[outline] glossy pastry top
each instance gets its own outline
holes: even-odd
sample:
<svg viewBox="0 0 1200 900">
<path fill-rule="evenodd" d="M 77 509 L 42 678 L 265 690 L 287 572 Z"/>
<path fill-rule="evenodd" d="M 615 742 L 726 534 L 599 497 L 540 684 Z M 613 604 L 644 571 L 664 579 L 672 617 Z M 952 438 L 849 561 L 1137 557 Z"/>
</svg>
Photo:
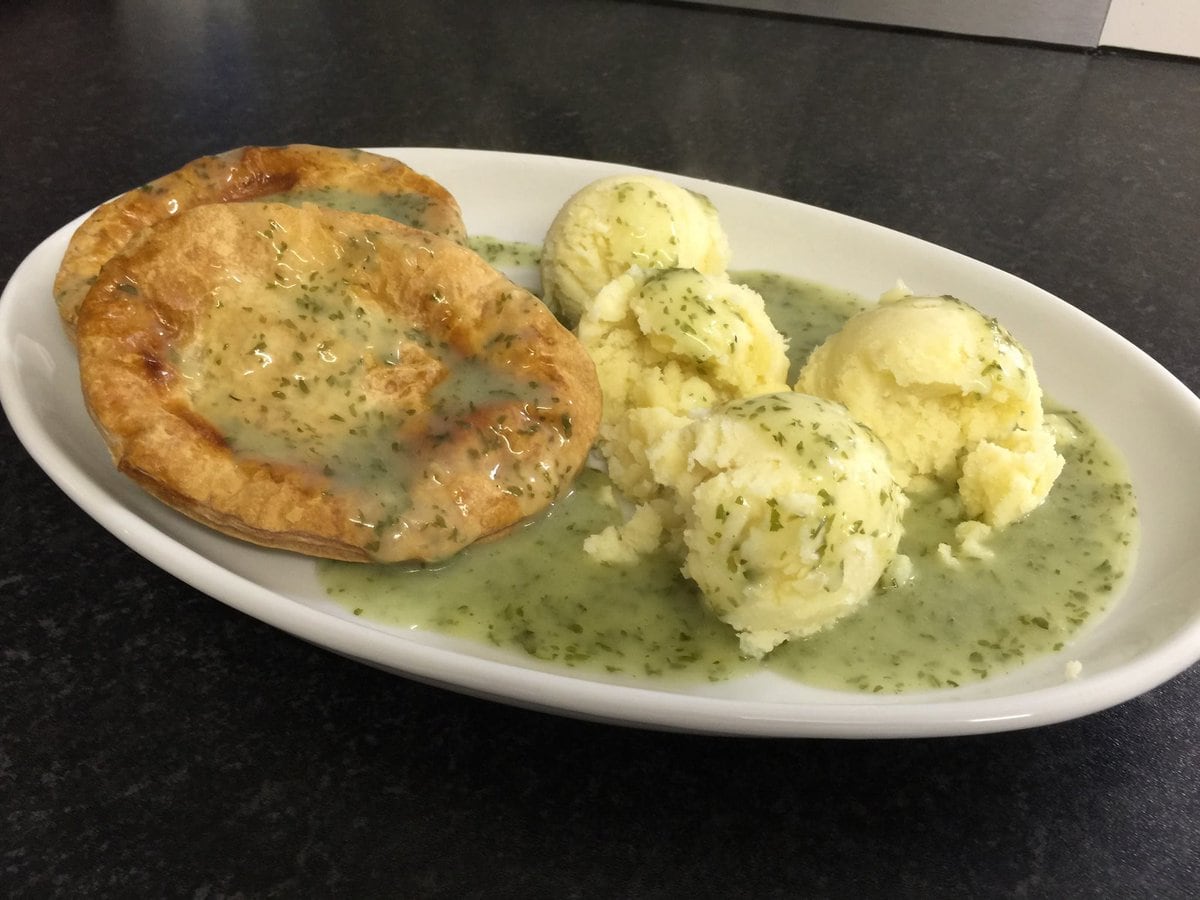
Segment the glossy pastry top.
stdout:
<svg viewBox="0 0 1200 900">
<path fill-rule="evenodd" d="M 143 229 L 198 205 L 255 200 L 272 200 L 297 205 L 306 201 L 347 211 L 378 214 L 459 242 L 465 241 L 465 229 L 457 202 L 443 186 L 394 159 L 363 151 L 307 145 L 291 145 L 280 147 L 246 147 L 199 159 L 116 198 L 98 208 L 74 233 L 53 286 L 55 297 L 67 334 L 73 334 L 79 306 L 104 264 Z"/>
<path fill-rule="evenodd" d="M 514 285 L 470 251 L 449 240 L 375 216 L 272 203 L 203 205 L 146 230 L 106 267 L 80 309 L 77 338 L 85 398 L 120 468 L 164 501 L 222 531 L 269 546 L 348 560 L 436 560 L 519 521 L 551 503 L 582 465 L 598 426 L 601 400 L 593 366 L 580 344 L 533 295 Z"/>
</svg>

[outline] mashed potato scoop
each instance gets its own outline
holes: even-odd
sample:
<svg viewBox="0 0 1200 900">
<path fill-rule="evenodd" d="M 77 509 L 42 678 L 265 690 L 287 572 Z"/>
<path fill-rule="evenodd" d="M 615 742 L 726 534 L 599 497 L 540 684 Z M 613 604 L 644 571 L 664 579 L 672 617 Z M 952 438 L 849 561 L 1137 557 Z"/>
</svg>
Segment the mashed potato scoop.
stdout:
<svg viewBox="0 0 1200 900">
<path fill-rule="evenodd" d="M 581 189 L 566 202 L 553 221 L 544 240 L 541 268 L 544 301 L 570 325 L 575 325 L 604 286 L 633 266 L 644 268 L 694 268 L 706 274 L 724 274 L 730 256 L 729 244 L 713 206 L 706 198 L 663 179 L 647 175 L 620 175 L 603 178 Z"/>
<path fill-rule="evenodd" d="M 605 421 L 612 422 L 632 408 L 659 407 L 674 413 L 686 413 L 735 398 L 787 389 L 787 343 L 770 321 L 761 296 L 747 287 L 691 269 L 646 269 L 634 268 L 605 285 L 578 325 L 577 334 L 597 366 L 605 398 Z"/>
<path fill-rule="evenodd" d="M 1045 425 L 1041 388 L 1029 353 L 1001 324 L 952 296 L 919 297 L 902 287 L 884 296 L 879 305 L 857 314 L 813 352 L 801 372 L 795 389 L 842 403 L 886 444 L 902 484 L 922 475 L 957 483 L 967 516 L 1001 527 L 1024 516 L 1042 503 L 1062 469 L 1063 457 L 1056 452 L 1054 436 Z"/>
<path fill-rule="evenodd" d="M 699 585 L 708 608 L 737 631 L 743 654 L 759 658 L 784 641 L 818 632 L 860 607 L 897 554 L 907 500 L 893 474 L 886 447 L 839 404 L 792 392 L 782 392 L 727 403 L 670 436 L 652 454 L 655 477 L 674 492 L 677 513 L 683 522 L 684 561 L 682 571 Z"/>
</svg>

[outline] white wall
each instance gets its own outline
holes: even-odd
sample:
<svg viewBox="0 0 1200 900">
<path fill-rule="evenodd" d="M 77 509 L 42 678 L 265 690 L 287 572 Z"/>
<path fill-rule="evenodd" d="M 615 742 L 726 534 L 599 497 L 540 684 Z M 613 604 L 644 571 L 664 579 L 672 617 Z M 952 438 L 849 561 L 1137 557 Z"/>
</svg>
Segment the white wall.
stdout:
<svg viewBox="0 0 1200 900">
<path fill-rule="evenodd" d="M 1200 58 L 1200 0 L 1112 0 L 1100 39 L 1101 45 L 1134 49 Z"/>
</svg>

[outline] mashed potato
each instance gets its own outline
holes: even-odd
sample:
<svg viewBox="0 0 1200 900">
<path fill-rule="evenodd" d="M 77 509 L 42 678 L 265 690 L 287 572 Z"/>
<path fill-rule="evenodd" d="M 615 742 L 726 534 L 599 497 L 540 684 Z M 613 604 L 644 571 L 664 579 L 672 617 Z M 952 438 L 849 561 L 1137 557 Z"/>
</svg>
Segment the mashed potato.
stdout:
<svg viewBox="0 0 1200 900">
<path fill-rule="evenodd" d="M 553 220 L 544 241 L 541 268 L 544 301 L 570 325 L 578 321 L 603 286 L 635 265 L 644 268 L 692 268 L 709 275 L 724 274 L 729 258 L 729 244 L 712 204 L 705 197 L 654 176 L 633 174 L 608 177 L 588 185 L 571 197 Z"/>
<path fill-rule="evenodd" d="M 814 633 L 848 614 L 863 603 L 896 555 L 907 500 L 892 472 L 886 448 L 871 432 L 853 420 L 843 406 L 803 394 L 784 392 L 730 402 L 668 436 L 649 454 L 655 479 L 670 488 L 682 530 L 684 553 L 683 573 L 695 581 L 711 611 L 737 631 L 743 653 L 758 658 L 786 640 Z"/>
<path fill-rule="evenodd" d="M 693 421 L 691 417 L 674 413 L 660 407 L 646 407 L 628 410 L 615 421 L 601 425 L 598 445 L 612 482 L 627 499 L 637 502 L 649 501 L 661 496 L 664 488 L 653 475 L 652 455 L 671 453 L 671 444 L 662 442 L 664 437 L 687 426 Z"/>
<path fill-rule="evenodd" d="M 643 270 L 635 268 L 611 281 L 596 297 L 577 327 L 577 334 L 596 365 L 605 403 L 599 446 L 609 465 L 609 473 L 617 487 L 633 500 L 649 500 L 660 493 L 645 454 L 664 435 L 687 424 L 689 415 L 732 399 L 787 389 L 787 344 L 768 318 L 761 296 L 749 288 L 690 269 Z"/>
<path fill-rule="evenodd" d="M 736 630 L 744 655 L 761 657 L 783 642 L 822 630 L 862 605 L 878 584 L 902 585 L 913 578 L 912 561 L 898 552 L 908 495 L 935 478 L 958 486 L 952 505 L 966 519 L 954 533 L 961 556 L 987 560 L 989 532 L 1026 515 L 1043 501 L 1062 468 L 1030 356 L 999 323 L 951 297 L 915 297 L 902 286 L 850 320 L 812 354 L 792 392 L 787 385 L 787 343 L 769 319 L 761 295 L 727 278 L 728 243 L 707 200 L 656 178 L 620 176 L 590 184 L 564 205 L 545 239 L 542 274 L 546 300 L 570 322 L 596 365 L 605 401 L 598 445 L 613 483 L 632 511 L 624 523 L 585 539 L 586 552 L 601 562 L 622 566 L 663 548 L 679 557 L 683 574 L 695 582 L 712 613 Z M 948 564 L 961 564 L 949 545 L 942 546 Z"/>
<path fill-rule="evenodd" d="M 952 297 L 916 297 L 903 289 L 885 296 L 879 305 L 857 314 L 813 352 L 801 373 L 795 389 L 841 402 L 886 443 L 902 484 L 922 475 L 957 482 L 968 515 L 993 526 L 1002 526 L 1022 517 L 1042 503 L 1062 468 L 1064 459 L 1057 453 L 1053 434 L 1045 426 L 1041 390 L 1029 353 L 995 320 Z"/>
<path fill-rule="evenodd" d="M 1064 465 L 1064 459 L 1055 449 L 1055 438 L 1045 427 L 1032 430 L 1018 429 L 995 441 L 983 440 L 969 450 L 962 460 L 962 474 L 958 481 L 959 492 L 967 515 L 993 526 L 1002 527 L 1024 517 L 1045 500 Z"/>
<path fill-rule="evenodd" d="M 656 407 L 681 415 L 739 397 L 787 389 L 787 344 L 768 318 L 762 297 L 749 288 L 690 269 L 643 270 L 635 268 L 611 281 L 596 297 L 575 330 L 596 365 L 604 396 L 604 421 L 615 422 L 630 408 Z"/>
</svg>

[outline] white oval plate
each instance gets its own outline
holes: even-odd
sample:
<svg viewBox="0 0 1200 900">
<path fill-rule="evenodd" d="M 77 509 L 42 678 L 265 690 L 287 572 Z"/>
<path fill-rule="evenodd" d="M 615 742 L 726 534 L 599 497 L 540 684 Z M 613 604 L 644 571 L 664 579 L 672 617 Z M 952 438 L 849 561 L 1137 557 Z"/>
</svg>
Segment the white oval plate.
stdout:
<svg viewBox="0 0 1200 900">
<path fill-rule="evenodd" d="M 1200 532 L 1200 483 L 1195 476 L 1200 450 L 1200 400 L 1158 364 L 1119 336 L 1071 306 L 1014 277 L 935 245 L 831 212 L 730 186 L 666 175 L 714 200 L 731 241 L 736 269 L 772 269 L 875 297 L 901 277 L 918 293 L 952 293 L 1002 320 L 1032 352 L 1046 390 L 1061 403 L 1081 410 L 1116 443 L 1129 462 L 1140 509 L 1142 540 L 1135 572 L 1111 611 L 1062 652 L 981 684 L 951 690 L 884 697 L 816 690 L 765 672 L 723 683 L 678 687 L 581 677 L 519 656 L 435 634 L 381 627 L 355 617 L 326 598 L 311 560 L 238 542 L 201 527 L 150 498 L 116 472 L 82 404 L 74 355 L 61 329 L 51 294 L 52 280 L 77 219 L 45 240 L 18 268 L 0 300 L 0 399 L 19 438 L 39 464 L 80 507 L 145 558 L 205 593 L 282 630 L 346 656 L 418 680 L 509 703 L 597 720 L 685 731 L 768 736 L 899 737 L 995 732 L 1062 721 L 1116 705 L 1161 683 L 1200 659 L 1200 562 L 1195 536 Z M 467 150 L 383 149 L 443 183 L 459 198 L 470 232 L 538 244 L 559 206 L 583 184 L 628 167 L 569 159 Z M 1083 662 L 1079 679 L 1064 677 L 1068 660 Z M 513 272 L 518 281 L 537 281 L 534 272 Z"/>
</svg>

